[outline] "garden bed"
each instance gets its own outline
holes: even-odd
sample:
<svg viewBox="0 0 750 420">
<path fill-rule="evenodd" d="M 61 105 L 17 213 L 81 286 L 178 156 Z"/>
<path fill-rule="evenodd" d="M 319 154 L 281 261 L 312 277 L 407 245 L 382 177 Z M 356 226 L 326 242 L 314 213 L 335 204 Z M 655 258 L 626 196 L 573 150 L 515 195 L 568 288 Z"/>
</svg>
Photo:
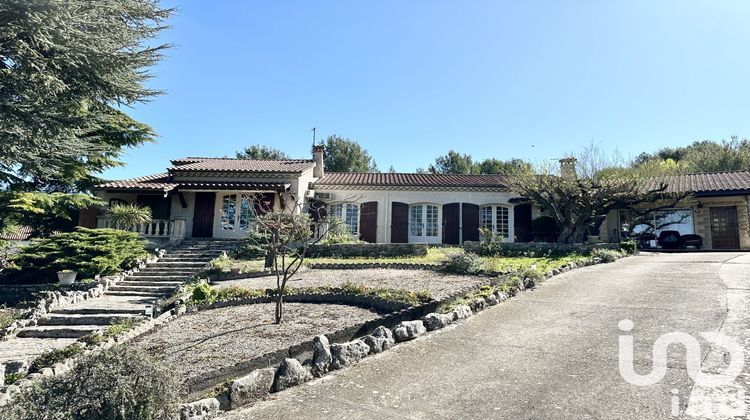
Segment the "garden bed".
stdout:
<svg viewBox="0 0 750 420">
<path fill-rule="evenodd" d="M 427 290 L 433 299 L 440 300 L 447 296 L 471 286 L 477 287 L 490 281 L 485 277 L 454 275 L 449 275 L 432 271 L 418 270 L 378 269 L 358 269 L 356 270 L 302 270 L 289 280 L 287 286 L 295 288 L 312 288 L 324 286 L 340 287 L 348 283 L 367 286 L 372 288 L 405 289 L 416 292 Z M 276 276 L 223 281 L 213 285 L 218 288 L 236 286 L 252 289 L 276 288 Z"/>
<path fill-rule="evenodd" d="M 329 304 L 285 303 L 285 321 L 280 325 L 273 324 L 274 303 L 261 303 L 201 311 L 185 315 L 133 340 L 130 345 L 140 348 L 173 366 L 176 374 L 185 382 L 200 377 L 203 373 L 217 370 L 310 340 L 314 335 L 330 333 L 347 326 L 361 323 L 380 317 L 378 312 L 353 306 Z"/>
</svg>

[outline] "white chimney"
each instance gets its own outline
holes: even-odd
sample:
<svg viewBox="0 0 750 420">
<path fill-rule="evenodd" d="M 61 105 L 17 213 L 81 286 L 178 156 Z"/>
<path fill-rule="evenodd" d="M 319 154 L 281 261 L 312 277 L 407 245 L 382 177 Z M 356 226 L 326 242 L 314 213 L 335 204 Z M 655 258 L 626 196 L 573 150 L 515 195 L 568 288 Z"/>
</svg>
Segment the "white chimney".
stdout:
<svg viewBox="0 0 750 420">
<path fill-rule="evenodd" d="M 321 178 L 325 175 L 324 164 L 324 145 L 313 145 L 312 152 L 315 165 L 313 172 L 313 176 L 317 178 Z"/>
</svg>

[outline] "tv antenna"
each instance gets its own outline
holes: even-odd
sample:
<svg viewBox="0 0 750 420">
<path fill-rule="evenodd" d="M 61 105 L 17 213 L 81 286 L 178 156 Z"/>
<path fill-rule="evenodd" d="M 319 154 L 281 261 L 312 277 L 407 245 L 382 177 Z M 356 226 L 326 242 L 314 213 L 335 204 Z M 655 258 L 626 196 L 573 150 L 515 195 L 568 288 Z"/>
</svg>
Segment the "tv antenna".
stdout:
<svg viewBox="0 0 750 420">
<path fill-rule="evenodd" d="M 311 131 L 312 131 L 313 135 L 312 145 L 315 146 L 316 140 L 316 127 L 313 127 Z"/>
</svg>

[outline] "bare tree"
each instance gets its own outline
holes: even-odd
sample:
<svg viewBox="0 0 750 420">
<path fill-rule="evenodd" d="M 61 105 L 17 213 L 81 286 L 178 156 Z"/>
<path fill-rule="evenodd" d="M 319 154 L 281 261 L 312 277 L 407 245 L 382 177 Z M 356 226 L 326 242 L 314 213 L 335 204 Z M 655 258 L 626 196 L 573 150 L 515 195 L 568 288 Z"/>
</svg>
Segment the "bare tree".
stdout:
<svg viewBox="0 0 750 420">
<path fill-rule="evenodd" d="M 318 202 L 307 203 L 299 200 L 294 194 L 288 193 L 279 194 L 280 202 L 280 209 L 275 209 L 265 201 L 261 194 L 256 195 L 254 202 L 256 214 L 257 231 L 263 238 L 263 242 L 267 255 L 266 260 L 271 266 L 276 278 L 276 300 L 274 319 L 277 324 L 283 322 L 284 310 L 284 296 L 287 291 L 287 283 L 298 271 L 304 263 L 309 247 L 321 241 L 333 224 L 338 223 L 336 218 L 328 218 L 326 207 Z"/>
</svg>

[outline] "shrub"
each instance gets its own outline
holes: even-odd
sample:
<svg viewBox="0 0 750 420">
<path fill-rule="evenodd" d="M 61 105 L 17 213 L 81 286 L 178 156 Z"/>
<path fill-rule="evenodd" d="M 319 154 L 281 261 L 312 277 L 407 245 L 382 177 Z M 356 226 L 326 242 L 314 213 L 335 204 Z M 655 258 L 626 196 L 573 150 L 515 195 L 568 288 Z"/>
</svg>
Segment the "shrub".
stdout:
<svg viewBox="0 0 750 420">
<path fill-rule="evenodd" d="M 137 205 L 138 204 L 121 204 L 117 205 L 113 205 L 108 211 L 108 214 L 113 227 L 120 229 L 131 230 L 136 226 L 150 222 L 152 219 L 152 212 L 150 208 Z"/>
<path fill-rule="evenodd" d="M 212 298 L 213 294 L 213 290 L 209 284 L 205 283 L 201 283 L 194 288 L 192 294 L 191 298 L 193 302 L 199 304 L 204 303 L 208 303 Z"/>
<path fill-rule="evenodd" d="M 56 280 L 56 272 L 67 269 L 77 271 L 81 277 L 93 277 L 97 275 L 108 275 L 132 268 L 141 260 L 146 258 L 148 254 L 145 249 L 145 241 L 139 238 L 137 233 L 111 229 L 97 229 L 77 228 L 75 232 L 61 233 L 48 238 L 34 240 L 20 251 L 12 260 L 18 267 L 8 271 L 10 275 L 18 281 L 42 283 Z"/>
<path fill-rule="evenodd" d="M 5 385 L 11 385 L 20 380 L 25 378 L 26 375 L 20 372 L 16 372 L 9 374 L 5 375 Z"/>
<path fill-rule="evenodd" d="M 471 253 L 459 253 L 450 255 L 446 261 L 441 267 L 441 270 L 445 272 L 459 274 L 479 274 L 484 268 L 484 261 L 477 254 Z"/>
<path fill-rule="evenodd" d="M 620 243 L 621 250 L 627 254 L 631 255 L 637 253 L 638 249 L 638 245 L 636 241 L 634 240 L 625 240 Z"/>
<path fill-rule="evenodd" d="M 620 251 L 608 249 L 601 249 L 597 248 L 592 250 L 591 256 L 595 258 L 599 258 L 603 262 L 608 263 L 613 262 L 622 257 L 623 253 Z"/>
<path fill-rule="evenodd" d="M 267 251 L 268 235 L 256 231 L 252 233 L 237 246 L 231 253 L 232 258 L 249 260 L 254 259 L 265 258 Z"/>
<path fill-rule="evenodd" d="M 117 346 L 93 355 L 82 357 L 68 375 L 43 378 L 31 386 L 22 390 L 14 399 L 14 404 L 7 406 L 0 414 L 0 418 L 17 420 L 48 419 L 121 419 L 165 420 L 173 418 L 175 405 L 178 401 L 178 385 L 174 372 L 156 361 L 147 354 L 124 346 Z"/>
<path fill-rule="evenodd" d="M 325 238 L 319 243 L 324 245 L 339 244 L 344 244 L 357 243 L 361 242 L 352 233 L 348 226 L 340 218 L 334 217 L 330 217 L 328 220 L 328 229 Z"/>
<path fill-rule="evenodd" d="M 77 355 L 83 352 L 84 346 L 79 343 L 73 343 L 60 349 L 51 350 L 44 352 L 35 358 L 31 363 L 29 367 L 29 372 L 32 373 L 39 372 L 45 368 L 52 367 L 56 364 L 64 361 L 69 358 Z"/>
</svg>

